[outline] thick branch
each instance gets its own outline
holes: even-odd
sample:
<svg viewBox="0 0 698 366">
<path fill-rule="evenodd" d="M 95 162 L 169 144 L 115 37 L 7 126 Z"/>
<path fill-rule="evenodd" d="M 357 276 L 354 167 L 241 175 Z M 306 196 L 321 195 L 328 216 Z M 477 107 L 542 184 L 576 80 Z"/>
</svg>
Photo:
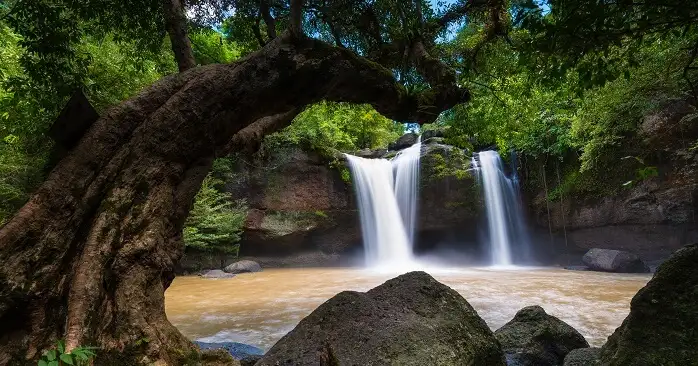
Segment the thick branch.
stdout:
<svg viewBox="0 0 698 366">
<path fill-rule="evenodd" d="M 254 35 L 261 47 L 263 47 L 266 43 L 262 37 L 261 33 L 259 29 L 261 18 L 258 16 L 256 19 L 255 24 L 252 28 L 253 33 Z"/>
<path fill-rule="evenodd" d="M 298 114 L 301 109 L 292 109 L 292 110 L 274 115 L 261 118 L 239 131 L 232 138 L 226 150 L 229 151 L 234 151 L 252 153 L 256 152 L 259 148 L 266 135 L 276 132 L 289 125 Z"/>
<path fill-rule="evenodd" d="M 289 27 L 293 35 L 300 38 L 303 34 L 302 27 L 302 20 L 303 0 L 291 0 L 290 17 Z"/>
<path fill-rule="evenodd" d="M 185 17 L 184 9 L 180 0 L 162 0 L 162 4 L 166 28 L 171 42 L 171 46 L 180 72 L 187 70 L 196 66 L 196 63 L 192 49 L 191 43 L 188 37 L 186 15 Z"/>
</svg>

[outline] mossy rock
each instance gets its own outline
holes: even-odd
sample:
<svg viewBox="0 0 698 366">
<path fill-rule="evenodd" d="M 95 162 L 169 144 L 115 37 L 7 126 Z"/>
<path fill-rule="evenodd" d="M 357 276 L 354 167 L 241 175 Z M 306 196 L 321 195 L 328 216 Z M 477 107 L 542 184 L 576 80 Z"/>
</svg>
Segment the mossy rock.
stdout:
<svg viewBox="0 0 698 366">
<path fill-rule="evenodd" d="M 589 347 L 591 348 L 582 348 L 573 350 L 568 353 L 563 362 L 563 366 L 596 366 L 601 364 L 599 360 L 601 349 L 597 348 Z"/>
<path fill-rule="evenodd" d="M 602 349 L 601 364 L 611 366 L 673 366 L 698 365 L 698 244 L 693 244 L 680 249 L 658 268 L 653 278 L 633 297 L 629 315 L 610 337 Z"/>
<path fill-rule="evenodd" d="M 541 306 L 528 306 L 518 311 L 513 319 L 499 329 L 495 331 L 495 335 L 507 356 L 509 366 L 554 366 L 561 365 L 566 355 L 574 349 L 589 347 L 589 345 L 583 336 L 575 329 L 563 321 L 546 313 Z"/>
<path fill-rule="evenodd" d="M 492 332 L 467 301 L 454 290 L 440 283 L 424 272 L 411 272 L 390 280 L 366 293 L 347 291 L 340 293 L 321 305 L 271 348 L 257 365 L 289 365 L 390 365 L 413 366 L 437 365 L 444 366 L 505 366 L 505 360 L 499 345 Z"/>
</svg>

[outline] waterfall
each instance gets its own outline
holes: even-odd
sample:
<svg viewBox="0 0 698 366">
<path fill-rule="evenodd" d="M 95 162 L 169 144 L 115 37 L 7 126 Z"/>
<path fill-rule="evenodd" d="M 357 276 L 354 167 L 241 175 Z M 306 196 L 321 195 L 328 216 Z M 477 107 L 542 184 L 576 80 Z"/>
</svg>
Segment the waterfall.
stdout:
<svg viewBox="0 0 698 366">
<path fill-rule="evenodd" d="M 479 172 L 479 181 L 484 193 L 488 224 L 491 264 L 505 266 L 513 264 L 513 249 L 512 245 L 514 242 L 523 249 L 519 252 L 527 251 L 528 243 L 528 237 L 525 226 L 520 202 L 518 182 L 515 176 L 510 179 L 505 175 L 500 156 L 496 151 L 482 151 L 477 154 L 473 164 L 474 168 Z"/>
<path fill-rule="evenodd" d="M 368 159 L 346 154 L 356 192 L 367 264 L 373 266 L 377 265 L 400 266 L 411 263 L 413 258 L 412 245 L 416 228 L 416 221 L 419 175 L 419 161 L 421 149 L 421 141 L 402 151 L 391 161 L 384 159 Z"/>
<path fill-rule="evenodd" d="M 416 230 L 416 223 L 418 192 L 420 166 L 421 146 L 421 135 L 417 142 L 412 146 L 401 151 L 392 162 L 395 178 L 395 194 L 402 218 L 408 237 L 411 248 L 413 244 Z"/>
</svg>

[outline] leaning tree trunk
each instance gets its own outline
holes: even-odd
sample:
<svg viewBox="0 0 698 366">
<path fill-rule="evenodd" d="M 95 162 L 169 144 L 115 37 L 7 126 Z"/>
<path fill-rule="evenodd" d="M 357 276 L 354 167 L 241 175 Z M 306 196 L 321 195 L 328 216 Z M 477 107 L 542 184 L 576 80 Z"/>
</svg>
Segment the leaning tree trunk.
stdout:
<svg viewBox="0 0 698 366">
<path fill-rule="evenodd" d="M 435 101 L 432 94 L 410 95 L 395 82 L 390 72 L 349 52 L 308 38 L 297 39 L 286 33 L 258 52 L 234 64 L 201 66 L 162 80 L 134 98 L 112 109 L 95 123 L 69 155 L 62 160 L 30 200 L 0 232 L 0 365 L 27 363 L 59 339 L 64 339 L 69 349 L 79 345 L 99 346 L 97 364 L 186 364 L 187 357 L 197 357 L 196 348 L 167 320 L 164 308 L 164 292 L 174 278 L 173 268 L 183 252 L 182 227 L 194 197 L 215 156 L 222 156 L 242 143 L 236 133 L 244 128 L 240 136 L 256 136 L 285 126 L 303 106 L 323 99 L 372 103 L 380 113 L 396 119 L 422 122 L 434 119 L 439 112 L 461 101 L 465 94 L 453 99 Z M 273 124 L 264 116 L 281 116 Z"/>
</svg>

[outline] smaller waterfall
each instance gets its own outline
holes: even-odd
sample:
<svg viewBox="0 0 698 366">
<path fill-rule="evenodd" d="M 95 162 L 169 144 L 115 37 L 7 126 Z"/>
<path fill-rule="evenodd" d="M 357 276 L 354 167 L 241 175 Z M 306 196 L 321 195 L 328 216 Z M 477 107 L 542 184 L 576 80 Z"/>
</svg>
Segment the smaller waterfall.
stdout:
<svg viewBox="0 0 698 366">
<path fill-rule="evenodd" d="M 513 243 L 519 245 L 526 250 L 528 245 L 528 237 L 525 227 L 520 202 L 518 182 L 515 177 L 511 179 L 505 175 L 500 156 L 496 151 L 482 151 L 477 154 L 473 166 L 479 173 L 479 181 L 484 193 L 487 215 L 491 260 L 492 265 L 506 266 L 513 264 Z"/>
</svg>

